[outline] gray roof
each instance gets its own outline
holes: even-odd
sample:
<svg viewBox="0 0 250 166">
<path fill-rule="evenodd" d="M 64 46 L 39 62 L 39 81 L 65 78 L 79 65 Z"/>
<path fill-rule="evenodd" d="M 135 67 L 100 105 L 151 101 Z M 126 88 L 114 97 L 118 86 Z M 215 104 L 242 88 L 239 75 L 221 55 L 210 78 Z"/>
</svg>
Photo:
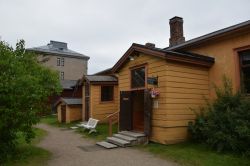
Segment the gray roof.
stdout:
<svg viewBox="0 0 250 166">
<path fill-rule="evenodd" d="M 61 102 L 62 101 L 68 105 L 78 105 L 82 104 L 82 99 L 80 98 L 61 98 Z"/>
<path fill-rule="evenodd" d="M 53 54 L 62 56 L 75 58 L 82 59 L 89 59 L 89 57 L 85 55 L 79 53 L 71 50 L 67 48 L 67 43 L 60 42 L 51 40 L 50 43 L 44 46 L 29 48 L 26 50 L 31 51 L 47 54 Z"/>
<path fill-rule="evenodd" d="M 113 76 L 101 75 L 86 75 L 85 77 L 88 81 L 93 82 L 117 82 L 117 78 Z"/>
<path fill-rule="evenodd" d="M 78 80 L 60 80 L 61 85 L 63 89 L 74 89 L 72 88 L 76 85 L 77 81 Z"/>
<path fill-rule="evenodd" d="M 111 73 L 112 67 L 107 69 L 106 69 L 98 72 L 93 75 L 102 75 Z"/>
<path fill-rule="evenodd" d="M 165 48 L 164 50 L 175 50 L 179 49 L 199 43 L 222 36 L 228 33 L 229 33 L 239 30 L 237 29 L 246 28 L 249 30 L 250 30 L 250 20 L 244 22 L 225 28 L 211 33 L 192 39 L 187 41 L 183 43 L 179 44 L 175 46 Z"/>
</svg>

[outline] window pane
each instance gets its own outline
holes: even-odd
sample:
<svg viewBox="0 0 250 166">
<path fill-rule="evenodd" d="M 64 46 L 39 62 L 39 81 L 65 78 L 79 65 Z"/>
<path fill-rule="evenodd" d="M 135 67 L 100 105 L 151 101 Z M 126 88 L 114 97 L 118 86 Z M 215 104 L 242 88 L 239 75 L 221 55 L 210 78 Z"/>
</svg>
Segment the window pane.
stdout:
<svg viewBox="0 0 250 166">
<path fill-rule="evenodd" d="M 61 80 L 64 80 L 64 72 L 61 72 L 60 75 Z"/>
<path fill-rule="evenodd" d="M 246 50 L 239 52 L 240 57 L 242 66 L 241 65 L 242 77 L 241 79 L 243 84 L 242 85 L 242 90 L 247 93 L 250 93 L 250 50 Z"/>
<path fill-rule="evenodd" d="M 250 50 L 244 50 L 246 51 L 242 51 L 239 53 L 241 58 L 242 64 L 243 65 L 249 65 L 250 63 Z"/>
<path fill-rule="evenodd" d="M 57 66 L 60 66 L 60 58 L 57 58 Z"/>
<path fill-rule="evenodd" d="M 101 89 L 101 101 L 113 101 L 113 86 L 102 86 Z"/>
<path fill-rule="evenodd" d="M 135 69 L 131 71 L 131 87 L 134 88 L 141 88 L 145 87 L 145 67 L 140 68 L 136 69 Z"/>
<path fill-rule="evenodd" d="M 64 66 L 64 58 L 61 58 L 61 66 Z"/>
<path fill-rule="evenodd" d="M 243 86 L 246 93 L 250 93 L 250 67 L 246 67 L 248 68 L 243 68 L 242 72 L 243 70 Z"/>
</svg>

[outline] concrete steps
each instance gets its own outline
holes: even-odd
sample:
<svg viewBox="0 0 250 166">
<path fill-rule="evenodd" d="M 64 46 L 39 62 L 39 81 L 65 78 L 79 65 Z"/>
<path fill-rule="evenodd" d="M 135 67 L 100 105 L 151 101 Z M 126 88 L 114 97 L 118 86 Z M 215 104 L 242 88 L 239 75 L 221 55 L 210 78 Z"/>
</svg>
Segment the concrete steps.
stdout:
<svg viewBox="0 0 250 166">
<path fill-rule="evenodd" d="M 111 149 L 119 147 L 117 145 L 104 141 L 102 141 L 100 142 L 95 143 L 100 146 L 107 148 L 105 149 Z"/>
<path fill-rule="evenodd" d="M 142 133 L 127 131 L 122 131 L 117 134 L 115 134 L 111 137 L 107 137 L 106 141 L 97 142 L 96 144 L 103 147 L 107 149 L 110 149 L 118 147 L 125 147 L 137 145 L 142 144 L 144 144 L 148 142 L 148 139 L 146 135 Z"/>
<path fill-rule="evenodd" d="M 127 141 L 114 137 L 107 137 L 107 142 L 117 145 L 122 147 L 126 147 L 131 145 L 131 143 Z"/>
</svg>

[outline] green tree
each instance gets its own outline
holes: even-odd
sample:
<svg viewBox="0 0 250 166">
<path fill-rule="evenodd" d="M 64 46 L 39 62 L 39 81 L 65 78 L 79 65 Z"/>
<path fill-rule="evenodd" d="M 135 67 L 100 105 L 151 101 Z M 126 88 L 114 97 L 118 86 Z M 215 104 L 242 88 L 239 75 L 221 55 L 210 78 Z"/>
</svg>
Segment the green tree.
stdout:
<svg viewBox="0 0 250 166">
<path fill-rule="evenodd" d="M 58 74 L 43 66 L 38 62 L 37 57 L 34 53 L 28 52 L 25 51 L 25 45 L 23 39 L 16 44 L 16 48 L 14 49 L 4 42 L 0 42 L 0 163 L 9 157 L 15 150 L 17 143 L 17 133 L 22 132 L 25 137 L 27 143 L 35 136 L 32 130 L 32 125 L 33 125 L 39 122 L 39 113 L 48 109 L 48 97 L 57 94 L 62 90 L 59 81 Z"/>
</svg>

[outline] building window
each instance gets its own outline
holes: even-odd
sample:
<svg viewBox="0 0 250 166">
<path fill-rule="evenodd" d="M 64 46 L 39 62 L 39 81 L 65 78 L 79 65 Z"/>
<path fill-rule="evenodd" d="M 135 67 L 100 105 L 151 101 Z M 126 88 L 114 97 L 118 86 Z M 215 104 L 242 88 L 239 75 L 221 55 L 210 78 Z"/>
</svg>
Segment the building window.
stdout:
<svg viewBox="0 0 250 166">
<path fill-rule="evenodd" d="M 241 77 L 242 87 L 243 92 L 250 94 L 250 49 L 248 50 L 247 50 L 239 52 L 240 58 L 241 73 Z"/>
<path fill-rule="evenodd" d="M 63 80 L 64 80 L 64 72 L 60 72 L 60 79 Z"/>
<path fill-rule="evenodd" d="M 62 67 L 63 65 L 64 67 L 64 58 L 61 58 L 61 63 L 60 61 Z"/>
<path fill-rule="evenodd" d="M 113 101 L 114 87 L 112 86 L 101 86 L 101 101 L 104 102 L 109 101 Z"/>
<path fill-rule="evenodd" d="M 60 66 L 60 58 L 57 58 L 57 66 Z"/>
<path fill-rule="evenodd" d="M 142 67 L 138 68 L 131 70 L 131 88 L 144 88 L 145 86 L 145 80 L 146 80 L 145 76 L 146 78 L 145 73 L 145 67 Z"/>
</svg>

